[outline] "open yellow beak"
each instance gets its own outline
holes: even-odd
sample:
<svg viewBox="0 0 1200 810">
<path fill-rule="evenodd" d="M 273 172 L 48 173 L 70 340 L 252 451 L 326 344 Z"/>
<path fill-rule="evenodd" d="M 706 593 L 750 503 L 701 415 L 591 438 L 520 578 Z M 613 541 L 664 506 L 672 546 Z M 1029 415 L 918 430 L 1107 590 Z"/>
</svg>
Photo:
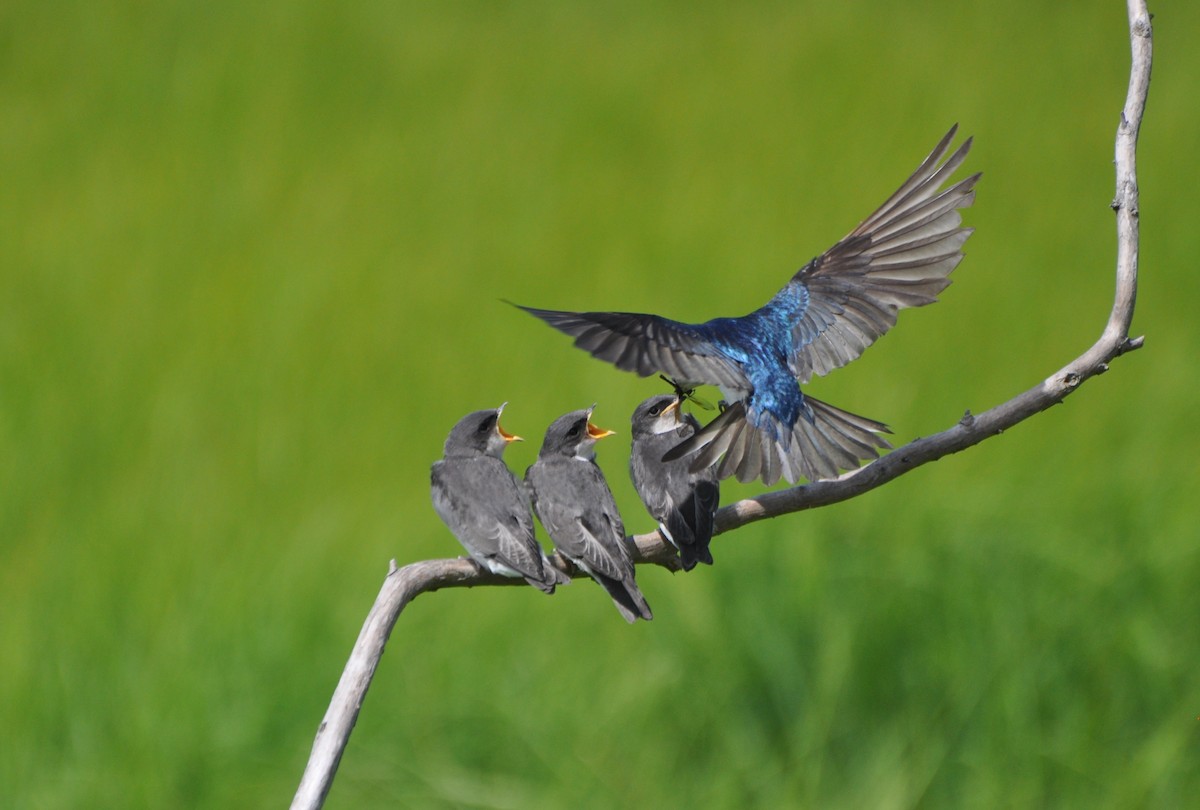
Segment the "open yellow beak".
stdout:
<svg viewBox="0 0 1200 810">
<path fill-rule="evenodd" d="M 614 431 L 599 428 L 593 424 L 589 420 L 587 424 L 587 431 L 590 438 L 597 440 L 610 436 L 615 435 Z"/>
<path fill-rule="evenodd" d="M 523 438 L 517 435 L 506 432 L 500 425 L 499 418 L 508 403 L 506 402 L 497 409 L 497 414 L 496 429 L 499 435 L 503 438 L 506 443 L 510 443 L 516 441 L 523 441 Z"/>
</svg>

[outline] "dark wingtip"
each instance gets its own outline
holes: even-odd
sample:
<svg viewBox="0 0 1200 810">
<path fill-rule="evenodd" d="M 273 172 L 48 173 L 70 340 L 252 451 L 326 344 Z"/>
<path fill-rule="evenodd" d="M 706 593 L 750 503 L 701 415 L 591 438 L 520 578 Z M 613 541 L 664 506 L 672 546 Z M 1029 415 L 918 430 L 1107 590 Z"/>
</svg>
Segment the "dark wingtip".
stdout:
<svg viewBox="0 0 1200 810">
<path fill-rule="evenodd" d="M 661 461 L 665 463 L 671 462 L 679 459 L 689 454 L 693 448 L 689 443 L 695 435 L 694 435 L 676 445 L 670 449 L 662 456 Z"/>
<path fill-rule="evenodd" d="M 708 548 L 700 546 L 695 546 L 691 547 L 685 547 L 680 553 L 682 567 L 685 572 L 693 570 L 700 563 L 711 566 L 713 565 L 713 558 Z"/>
<path fill-rule="evenodd" d="M 525 576 L 525 581 L 530 585 L 548 595 L 554 595 L 556 584 L 554 581 L 547 581 L 539 580 L 529 576 Z"/>
<path fill-rule="evenodd" d="M 550 310 L 523 305 L 501 297 L 500 301 L 542 320 L 549 322 L 546 316 L 551 316 L 565 314 L 573 314 L 571 313 L 566 313 L 555 310 Z"/>
</svg>

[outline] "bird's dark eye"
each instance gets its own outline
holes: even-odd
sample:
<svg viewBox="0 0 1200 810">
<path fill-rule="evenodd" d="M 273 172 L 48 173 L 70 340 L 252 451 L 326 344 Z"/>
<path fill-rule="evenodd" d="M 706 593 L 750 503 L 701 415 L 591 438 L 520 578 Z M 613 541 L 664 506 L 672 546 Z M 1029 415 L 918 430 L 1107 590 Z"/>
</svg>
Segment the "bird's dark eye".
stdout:
<svg viewBox="0 0 1200 810">
<path fill-rule="evenodd" d="M 662 406 L 658 405 L 653 405 L 650 410 L 650 416 L 658 416 L 662 411 Z"/>
<path fill-rule="evenodd" d="M 576 424 L 572 426 L 568 432 L 568 437 L 575 437 L 579 435 L 581 427 L 577 422 Z"/>
<path fill-rule="evenodd" d="M 491 429 L 492 425 L 492 419 L 489 417 L 481 422 L 477 430 L 478 433 L 482 434 L 487 432 Z"/>
</svg>

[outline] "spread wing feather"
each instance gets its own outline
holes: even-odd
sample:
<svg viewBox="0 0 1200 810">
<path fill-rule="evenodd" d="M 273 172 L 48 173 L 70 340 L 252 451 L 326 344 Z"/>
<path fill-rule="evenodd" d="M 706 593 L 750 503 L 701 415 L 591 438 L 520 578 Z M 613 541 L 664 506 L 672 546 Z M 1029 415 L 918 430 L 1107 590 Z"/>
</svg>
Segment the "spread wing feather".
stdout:
<svg viewBox="0 0 1200 810">
<path fill-rule="evenodd" d="M 815 374 L 823 375 L 857 358 L 868 346 L 894 326 L 898 310 L 932 303 L 950 282 L 948 276 L 963 258 L 962 247 L 974 229 L 963 228 L 959 210 L 973 205 L 977 173 L 942 191 L 941 187 L 965 159 L 972 143 L 969 138 L 943 162 L 958 127 L 954 126 L 894 194 L 841 241 L 801 269 L 790 281 L 807 289 L 809 302 L 806 311 L 793 327 L 792 370 L 803 384 Z"/>
<path fill-rule="evenodd" d="M 626 371 L 632 371 L 642 376 L 665 373 L 677 380 L 737 388 L 746 388 L 746 377 L 737 364 L 715 347 L 692 326 L 655 315 L 617 312 L 569 312 L 539 309 L 517 305 L 521 309 L 537 317 L 556 329 L 575 338 L 576 346 Z"/>
</svg>

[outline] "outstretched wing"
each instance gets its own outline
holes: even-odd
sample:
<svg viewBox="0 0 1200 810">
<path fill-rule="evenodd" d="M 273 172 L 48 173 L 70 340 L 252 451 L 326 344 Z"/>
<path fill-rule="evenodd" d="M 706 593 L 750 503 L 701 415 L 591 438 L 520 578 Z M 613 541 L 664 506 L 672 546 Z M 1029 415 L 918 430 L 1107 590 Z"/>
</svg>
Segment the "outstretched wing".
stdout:
<svg viewBox="0 0 1200 810">
<path fill-rule="evenodd" d="M 793 328 L 792 369 L 801 382 L 807 382 L 814 374 L 823 375 L 853 360 L 895 324 L 899 309 L 927 305 L 950 283 L 948 276 L 963 258 L 962 247 L 974 229 L 961 227 L 959 209 L 973 205 L 977 173 L 944 190 L 940 188 L 964 161 L 972 142 L 970 137 L 942 163 L 957 129 L 955 124 L 907 181 L 879 208 L 837 244 L 799 270 L 781 296 L 800 284 L 808 293 L 807 309 Z"/>
<path fill-rule="evenodd" d="M 547 310 L 515 305 L 562 332 L 575 338 L 575 345 L 599 359 L 612 363 L 622 370 L 632 371 L 642 376 L 664 373 L 676 380 L 745 389 L 748 383 L 740 367 L 690 325 L 653 315 L 617 312 L 571 312 Z"/>
</svg>

